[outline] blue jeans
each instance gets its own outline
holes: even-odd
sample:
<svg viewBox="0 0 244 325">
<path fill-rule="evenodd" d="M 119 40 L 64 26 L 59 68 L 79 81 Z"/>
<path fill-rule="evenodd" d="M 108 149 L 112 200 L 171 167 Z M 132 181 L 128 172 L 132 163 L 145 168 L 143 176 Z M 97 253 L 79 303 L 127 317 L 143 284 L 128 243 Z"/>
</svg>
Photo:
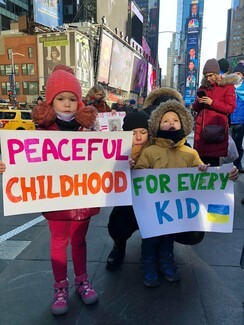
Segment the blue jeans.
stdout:
<svg viewBox="0 0 244 325">
<path fill-rule="evenodd" d="M 144 273 L 149 273 L 156 272 L 156 262 L 163 259 L 165 255 L 166 256 L 171 256 L 172 260 L 173 258 L 173 253 L 174 235 L 165 235 L 161 236 L 155 237 L 150 238 L 142 239 L 141 252 L 141 260 L 143 265 Z"/>
</svg>

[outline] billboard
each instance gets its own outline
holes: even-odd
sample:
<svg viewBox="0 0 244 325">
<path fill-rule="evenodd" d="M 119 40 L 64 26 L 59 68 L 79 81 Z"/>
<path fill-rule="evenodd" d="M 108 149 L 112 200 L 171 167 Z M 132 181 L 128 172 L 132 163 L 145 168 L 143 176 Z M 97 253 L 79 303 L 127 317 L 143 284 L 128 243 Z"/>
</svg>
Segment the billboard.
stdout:
<svg viewBox="0 0 244 325">
<path fill-rule="evenodd" d="M 116 88 L 120 88 L 121 89 L 129 92 L 130 88 L 132 71 L 133 63 L 133 52 L 121 42 L 119 40 L 115 39 L 114 38 L 113 43 L 112 54 L 110 68 L 109 82 L 109 86 Z"/>
<path fill-rule="evenodd" d="M 93 57 L 93 53 L 92 51 L 93 47 L 89 45 L 91 44 L 89 40 L 86 36 L 79 33 L 75 33 L 75 66 L 73 67 L 75 72 L 76 77 L 77 77 L 81 84 L 82 88 L 82 93 L 83 97 L 85 97 L 89 90 L 94 84 L 94 80 Z"/>
<path fill-rule="evenodd" d="M 154 69 L 152 64 L 148 63 L 148 67 L 147 82 L 147 95 L 149 95 L 149 94 L 156 86 L 156 70 Z"/>
<path fill-rule="evenodd" d="M 48 0 L 50 1 L 42 0 L 33 0 L 34 21 L 37 23 L 41 24 L 48 27 L 54 27 L 61 26 L 63 23 L 62 2 L 62 0 Z"/>
<path fill-rule="evenodd" d="M 44 34 L 37 35 L 38 49 L 39 83 L 41 91 L 45 90 L 45 86 L 47 79 L 56 65 L 63 64 L 73 68 L 78 78 L 83 86 L 90 89 L 93 82 L 93 73 L 92 54 L 90 50 L 89 42 L 87 38 L 79 33 L 73 31 L 69 32 Z"/>
<path fill-rule="evenodd" d="M 125 35 L 126 37 L 128 14 L 128 0 L 98 0 L 100 1 L 96 1 L 97 5 L 96 12 L 97 10 L 97 23 L 102 23 L 102 17 L 105 17 L 106 21 L 106 25 L 114 32 L 117 27 L 119 31 L 123 32 L 125 38 Z"/>
<path fill-rule="evenodd" d="M 141 46 L 142 46 L 143 27 L 143 16 L 137 7 L 134 3 L 135 2 L 131 2 L 131 35 L 134 40 Z"/>
<path fill-rule="evenodd" d="M 194 3 L 189 6 L 189 17 L 186 21 L 186 32 L 187 40 L 186 38 L 187 48 L 186 58 L 185 65 L 186 63 L 185 82 L 185 101 L 188 106 L 193 103 L 195 99 L 196 95 L 196 91 L 198 87 L 199 71 L 199 50 L 201 30 L 201 19 L 198 12 L 199 8 L 197 3 Z"/>
<path fill-rule="evenodd" d="M 97 79 L 100 82 L 108 83 L 109 81 L 109 75 L 110 67 L 111 57 L 113 42 L 113 36 L 108 33 L 102 30 L 102 34 L 100 46 L 99 63 Z"/>
<path fill-rule="evenodd" d="M 145 87 L 147 78 L 147 61 L 140 57 L 136 55 L 134 55 L 133 69 L 132 72 L 131 85 L 130 89 L 135 92 L 140 93 L 142 92 L 144 87 Z"/>
</svg>

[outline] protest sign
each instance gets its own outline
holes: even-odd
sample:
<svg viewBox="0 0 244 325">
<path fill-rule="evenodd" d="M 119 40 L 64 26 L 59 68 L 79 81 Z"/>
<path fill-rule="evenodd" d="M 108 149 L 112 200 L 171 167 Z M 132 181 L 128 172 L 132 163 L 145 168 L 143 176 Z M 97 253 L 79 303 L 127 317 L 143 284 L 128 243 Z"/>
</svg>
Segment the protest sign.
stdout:
<svg viewBox="0 0 244 325">
<path fill-rule="evenodd" d="M 16 131 L 1 131 L 1 139 L 2 159 L 6 165 L 6 171 L 3 175 L 3 191 L 4 215 L 63 210 L 74 208 L 99 207 L 131 204 L 131 190 L 130 171 L 128 161 L 131 152 L 132 132 L 76 132 L 28 131 Z"/>
<path fill-rule="evenodd" d="M 206 172 L 199 172 L 197 168 L 159 169 L 144 169 L 132 171 L 132 199 L 134 211 L 136 216 L 142 237 L 147 238 L 167 234 L 191 231 L 232 232 L 233 225 L 234 205 L 234 189 L 233 182 L 229 180 L 229 176 L 230 166 L 222 167 L 209 167 Z"/>
<path fill-rule="evenodd" d="M 112 114 L 111 112 L 105 112 L 103 113 L 98 113 L 98 116 L 96 122 L 96 130 L 103 131 L 122 131 L 123 120 L 126 114 L 125 112 L 117 112 Z"/>
</svg>

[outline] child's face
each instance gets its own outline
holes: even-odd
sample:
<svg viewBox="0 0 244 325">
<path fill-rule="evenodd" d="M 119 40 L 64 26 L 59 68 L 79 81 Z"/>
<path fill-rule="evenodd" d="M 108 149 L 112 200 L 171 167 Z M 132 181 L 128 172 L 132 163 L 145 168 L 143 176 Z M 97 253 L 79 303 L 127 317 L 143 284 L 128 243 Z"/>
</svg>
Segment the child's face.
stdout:
<svg viewBox="0 0 244 325">
<path fill-rule="evenodd" d="M 176 130 L 180 130 L 181 128 L 181 124 L 179 116 L 174 112 L 168 112 L 163 115 L 163 116 L 160 123 L 160 130 L 172 130 L 172 131 Z"/>
<path fill-rule="evenodd" d="M 133 129 L 133 146 L 139 145 L 143 145 L 144 144 L 148 141 L 148 130 L 144 128 L 135 128 L 137 129 Z"/>
<path fill-rule="evenodd" d="M 60 93 L 54 97 L 53 103 L 53 107 L 59 112 L 63 113 L 67 113 L 67 114 L 76 112 L 78 109 L 78 101 L 77 96 L 70 92 L 62 92 Z"/>
<path fill-rule="evenodd" d="M 94 93 L 94 96 L 96 100 L 100 100 L 103 96 L 103 92 L 101 91 L 96 92 L 98 93 Z"/>
</svg>

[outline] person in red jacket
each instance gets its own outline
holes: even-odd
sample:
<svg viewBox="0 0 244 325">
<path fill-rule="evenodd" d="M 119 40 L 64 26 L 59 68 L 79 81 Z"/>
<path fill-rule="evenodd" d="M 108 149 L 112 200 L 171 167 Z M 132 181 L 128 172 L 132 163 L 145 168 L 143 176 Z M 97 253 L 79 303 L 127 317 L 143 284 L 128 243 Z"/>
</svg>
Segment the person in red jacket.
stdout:
<svg viewBox="0 0 244 325">
<path fill-rule="evenodd" d="M 107 112 L 111 112 L 111 109 L 104 99 L 106 95 L 105 91 L 102 85 L 100 84 L 96 84 L 89 90 L 87 95 L 84 101 L 85 105 L 91 105 L 95 107 L 97 109 L 98 113 Z"/>
<path fill-rule="evenodd" d="M 98 296 L 88 280 L 86 264 L 86 236 L 91 216 L 99 213 L 99 208 L 82 208 L 60 211 L 43 212 L 43 216 L 48 220 L 48 224 L 51 236 L 50 244 L 51 252 L 51 261 L 55 281 L 54 286 L 54 296 L 50 311 L 55 315 L 60 315 L 68 312 L 68 292 L 67 265 L 67 246 L 70 241 L 75 278 L 74 279 L 76 291 L 80 296 L 85 304 L 90 304 L 94 303 L 98 300 Z M 82 100 L 82 94 L 80 84 L 70 68 L 62 65 L 63 66 L 56 66 L 48 80 L 46 86 L 46 101 L 34 108 L 32 115 L 33 121 L 37 124 L 39 129 L 55 131 L 82 131 L 83 129 L 92 127 L 95 123 L 97 113 L 94 107 L 84 107 Z"/>
<path fill-rule="evenodd" d="M 228 75 L 223 78 L 220 74 L 220 69 L 217 59 L 208 59 L 204 66 L 203 71 L 204 76 L 195 101 L 193 105 L 193 110 L 197 113 L 194 137 L 194 147 L 198 152 L 203 162 L 212 166 L 219 166 L 220 163 L 219 158 L 227 156 L 228 142 L 228 131 L 229 127 L 228 122 L 228 115 L 233 112 L 236 106 L 236 98 L 234 84 L 239 82 L 239 77 L 233 74 Z M 204 139 L 203 130 L 209 125 L 223 126 L 223 140 L 217 139 L 217 141 L 211 141 Z"/>
</svg>

